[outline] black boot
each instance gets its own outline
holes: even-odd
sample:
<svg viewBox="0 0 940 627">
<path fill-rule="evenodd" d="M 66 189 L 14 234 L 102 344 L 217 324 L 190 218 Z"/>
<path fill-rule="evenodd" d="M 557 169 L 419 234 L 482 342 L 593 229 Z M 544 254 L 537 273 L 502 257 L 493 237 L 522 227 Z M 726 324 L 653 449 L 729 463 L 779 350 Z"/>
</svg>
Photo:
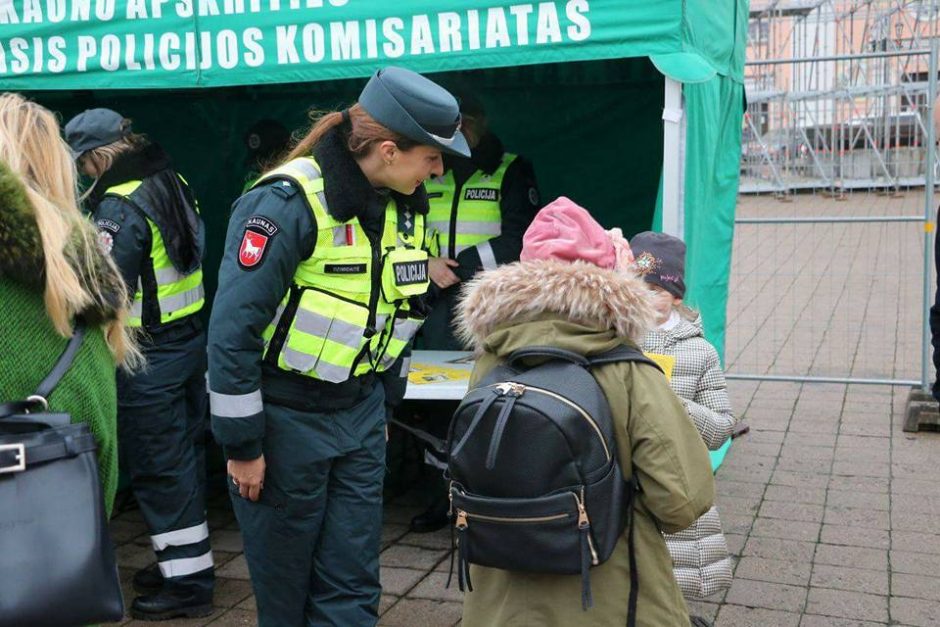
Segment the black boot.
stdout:
<svg viewBox="0 0 940 627">
<path fill-rule="evenodd" d="M 449 523 L 450 519 L 448 512 L 450 506 L 447 494 L 437 495 L 431 505 L 423 512 L 412 518 L 409 527 L 411 532 L 418 533 L 429 533 L 442 529 Z"/>
<path fill-rule="evenodd" d="M 713 623 L 705 618 L 697 616 L 690 616 L 691 627 L 713 627 Z"/>
<path fill-rule="evenodd" d="M 147 567 L 136 572 L 132 581 L 133 588 L 137 593 L 143 595 L 158 593 L 163 587 L 164 579 L 157 563 Z"/>
<path fill-rule="evenodd" d="M 170 585 L 164 585 L 162 590 L 152 595 L 139 596 L 133 601 L 130 611 L 132 618 L 148 621 L 158 621 L 181 617 L 190 618 L 204 617 L 210 615 L 213 611 L 211 590 L 202 590 Z"/>
</svg>

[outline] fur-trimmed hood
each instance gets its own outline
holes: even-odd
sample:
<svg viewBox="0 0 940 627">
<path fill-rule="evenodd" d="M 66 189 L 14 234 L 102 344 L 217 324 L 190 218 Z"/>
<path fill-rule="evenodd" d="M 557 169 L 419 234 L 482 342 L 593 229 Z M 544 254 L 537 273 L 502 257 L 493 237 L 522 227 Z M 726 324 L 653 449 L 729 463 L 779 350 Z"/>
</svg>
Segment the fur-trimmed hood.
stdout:
<svg viewBox="0 0 940 627">
<path fill-rule="evenodd" d="M 40 293 L 44 292 L 46 283 L 45 258 L 34 209 L 19 178 L 0 162 L 0 280 L 8 280 Z M 91 284 L 91 272 L 98 276 L 105 295 L 79 314 L 90 324 L 98 324 L 115 319 L 118 311 L 123 305 L 120 301 L 122 279 L 114 267 L 96 246 L 93 250 L 94 259 L 90 265 L 77 257 L 77 246 L 66 253 L 85 285 Z M 93 231 L 93 226 L 88 222 L 87 228 Z"/>
<path fill-rule="evenodd" d="M 554 260 L 539 260 L 513 263 L 482 273 L 463 287 L 463 297 L 457 309 L 456 325 L 458 334 L 465 343 L 475 349 L 482 348 L 487 337 L 502 325 L 511 322 L 515 324 L 533 321 L 550 313 L 562 319 L 601 331 L 611 331 L 620 341 L 639 342 L 653 325 L 655 313 L 649 299 L 650 293 L 644 282 L 637 277 L 620 274 L 583 262 L 568 263 Z"/>
</svg>

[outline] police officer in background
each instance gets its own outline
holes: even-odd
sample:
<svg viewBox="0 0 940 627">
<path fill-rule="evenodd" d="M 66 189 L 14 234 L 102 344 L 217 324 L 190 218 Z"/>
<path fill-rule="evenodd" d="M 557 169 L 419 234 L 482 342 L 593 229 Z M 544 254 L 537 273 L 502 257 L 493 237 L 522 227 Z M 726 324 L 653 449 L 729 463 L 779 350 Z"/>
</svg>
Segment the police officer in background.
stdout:
<svg viewBox="0 0 940 627">
<path fill-rule="evenodd" d="M 445 174 L 426 183 L 430 207 L 428 222 L 432 233 L 431 292 L 432 309 L 416 341 L 416 347 L 429 350 L 465 350 L 454 335 L 453 314 L 460 292 L 460 284 L 470 279 L 478 272 L 518 260 L 522 245 L 522 237 L 540 207 L 538 190 L 533 168 L 528 160 L 505 150 L 499 138 L 489 130 L 485 108 L 471 93 L 459 92 L 464 133 L 472 150 L 470 158 L 445 156 Z M 435 476 L 431 485 L 431 501 L 427 510 L 411 519 L 410 530 L 419 533 L 435 531 L 447 525 L 449 504 L 443 480 Z M 446 432 L 454 407 L 442 402 L 415 403 L 415 412 L 426 417 L 428 430 L 441 438 L 446 437 Z M 446 469 L 446 458 L 429 448 L 424 457 L 428 464 L 440 470 Z"/>
<path fill-rule="evenodd" d="M 204 228 L 193 194 L 160 146 L 131 131 L 131 122 L 112 110 L 99 108 L 83 112 L 68 122 L 64 133 L 83 173 L 95 179 L 88 200 L 103 248 L 111 253 L 133 296 L 129 325 L 141 329 L 141 345 L 148 365 L 135 375 L 117 371 L 120 458 L 129 475 L 131 487 L 149 530 L 158 564 L 135 574 L 133 584 L 140 594 L 129 608 L 133 617 L 148 620 L 205 616 L 212 612 L 214 570 L 205 510 L 204 441 L 207 412 L 205 334 L 198 314 L 204 304 L 201 262 L 204 248 Z"/>
<path fill-rule="evenodd" d="M 441 152 L 469 155 L 456 100 L 445 90 L 418 74 L 395 67 L 376 72 L 351 108 L 322 116 L 279 167 L 267 173 L 233 206 L 209 335 L 209 380 L 213 431 L 225 449 L 234 508 L 242 533 L 261 626 L 333 625 L 351 627 L 376 625 L 380 600 L 379 559 L 388 407 L 399 402 L 404 391 L 401 360 L 424 317 L 418 300 L 429 286 L 424 180 L 443 173 Z"/>
<path fill-rule="evenodd" d="M 258 121 L 251 126 L 245 134 L 243 139 L 248 152 L 244 164 L 249 168 L 242 194 L 246 193 L 269 167 L 273 165 L 273 162 L 286 153 L 290 146 L 291 136 L 287 128 L 278 121 L 266 118 Z"/>
</svg>

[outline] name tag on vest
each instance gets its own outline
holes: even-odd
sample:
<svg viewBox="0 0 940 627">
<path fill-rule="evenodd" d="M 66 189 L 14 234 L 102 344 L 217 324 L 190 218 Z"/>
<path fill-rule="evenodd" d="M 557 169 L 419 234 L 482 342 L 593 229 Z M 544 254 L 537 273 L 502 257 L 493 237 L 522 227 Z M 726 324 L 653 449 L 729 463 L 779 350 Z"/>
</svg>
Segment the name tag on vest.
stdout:
<svg viewBox="0 0 940 627">
<path fill-rule="evenodd" d="M 393 264 L 395 282 L 397 286 L 403 286 L 419 284 L 427 282 L 428 278 L 428 263 L 426 259 L 419 261 L 399 262 Z"/>
<path fill-rule="evenodd" d="M 354 274 L 365 273 L 367 269 L 367 264 L 325 264 L 324 269 L 324 273 L 335 274 Z"/>
<path fill-rule="evenodd" d="M 499 201 L 499 190 L 490 188 L 467 188 L 464 192 L 464 199 L 467 200 L 494 201 Z"/>
</svg>

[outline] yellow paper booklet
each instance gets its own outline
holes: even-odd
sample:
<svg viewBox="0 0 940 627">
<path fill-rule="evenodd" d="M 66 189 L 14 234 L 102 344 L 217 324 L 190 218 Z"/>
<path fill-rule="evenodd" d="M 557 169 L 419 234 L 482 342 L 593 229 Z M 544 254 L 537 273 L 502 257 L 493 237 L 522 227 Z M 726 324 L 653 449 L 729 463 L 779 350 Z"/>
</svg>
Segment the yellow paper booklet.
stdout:
<svg viewBox="0 0 940 627">
<path fill-rule="evenodd" d="M 462 381 L 469 380 L 471 372 L 469 369 L 452 368 L 436 365 L 421 363 L 411 363 L 408 379 L 410 383 L 418 385 L 452 381 Z"/>
<path fill-rule="evenodd" d="M 667 380 L 671 380 L 673 369 L 676 361 L 674 356 L 645 352 L 644 354 L 660 366 L 666 376 Z"/>
</svg>

